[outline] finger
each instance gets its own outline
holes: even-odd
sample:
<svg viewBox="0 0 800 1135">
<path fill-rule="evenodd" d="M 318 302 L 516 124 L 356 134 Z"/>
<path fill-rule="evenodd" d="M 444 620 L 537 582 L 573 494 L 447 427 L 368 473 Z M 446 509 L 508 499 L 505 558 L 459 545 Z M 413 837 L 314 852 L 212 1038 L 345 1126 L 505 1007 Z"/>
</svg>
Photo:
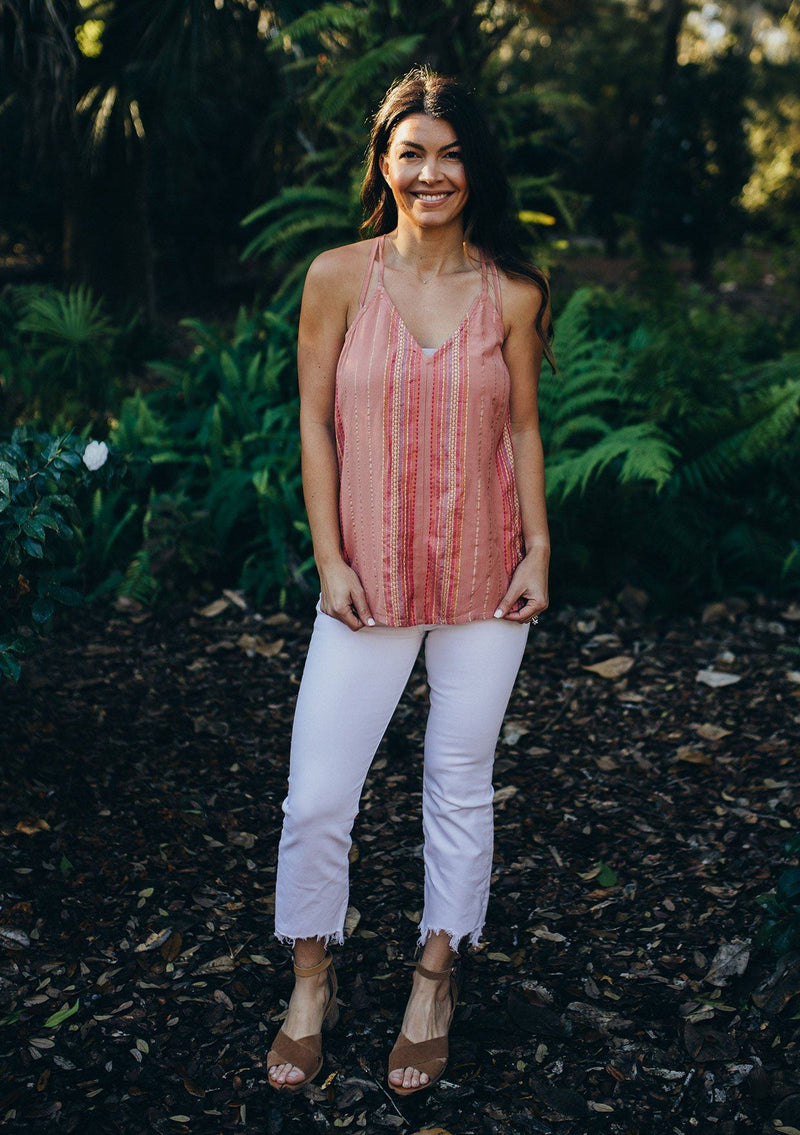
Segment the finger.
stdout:
<svg viewBox="0 0 800 1135">
<path fill-rule="evenodd" d="M 375 622 L 366 599 L 363 589 L 353 593 L 353 604 L 362 623 L 369 626 L 374 626 Z"/>
<path fill-rule="evenodd" d="M 530 621 L 534 614 L 536 614 L 539 608 L 538 601 L 533 598 L 529 598 L 522 596 L 519 598 L 525 603 L 522 607 L 516 610 L 509 611 L 506 617 L 509 621 L 524 622 Z"/>
<path fill-rule="evenodd" d="M 357 631 L 364 625 L 355 613 L 350 602 L 344 605 L 333 608 L 332 614 L 352 630 Z"/>
<path fill-rule="evenodd" d="M 514 586 L 513 582 L 499 603 L 497 608 L 494 613 L 494 618 L 505 618 L 515 605 L 521 594 L 523 586 Z"/>
</svg>

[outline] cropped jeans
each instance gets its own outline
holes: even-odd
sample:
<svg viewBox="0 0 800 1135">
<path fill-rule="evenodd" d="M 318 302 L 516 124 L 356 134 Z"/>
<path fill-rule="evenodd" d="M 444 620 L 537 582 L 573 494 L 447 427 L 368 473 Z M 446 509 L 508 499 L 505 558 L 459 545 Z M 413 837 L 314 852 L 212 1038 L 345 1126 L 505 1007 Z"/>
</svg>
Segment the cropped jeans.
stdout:
<svg viewBox="0 0 800 1135">
<path fill-rule="evenodd" d="M 349 853 L 352 830 L 369 767 L 404 690 L 423 640 L 431 700 L 424 740 L 422 811 L 424 844 L 424 904 L 418 942 L 423 946 L 429 933 L 445 931 L 455 952 L 464 936 L 478 946 L 488 904 L 493 854 L 493 763 L 499 733 L 526 645 L 530 625 L 492 619 L 460 624 L 421 624 L 409 627 L 363 627 L 356 632 L 322 611 L 319 602 L 296 704 L 291 741 L 288 792 L 282 804 L 284 818 L 279 845 L 275 901 L 275 937 L 292 945 L 298 937 L 343 943 L 349 892 Z"/>
</svg>

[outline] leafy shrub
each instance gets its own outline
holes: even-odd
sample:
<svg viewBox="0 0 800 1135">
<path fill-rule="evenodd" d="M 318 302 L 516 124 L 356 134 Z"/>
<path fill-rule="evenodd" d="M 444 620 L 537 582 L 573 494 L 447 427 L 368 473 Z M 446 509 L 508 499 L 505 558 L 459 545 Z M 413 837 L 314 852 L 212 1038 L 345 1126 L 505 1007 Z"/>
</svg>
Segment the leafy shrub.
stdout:
<svg viewBox="0 0 800 1135">
<path fill-rule="evenodd" d="M 0 295 L 0 389 L 4 395 L 3 425 L 8 429 L 26 420 L 49 432 L 59 433 L 89 425 L 93 433 L 105 432 L 105 414 L 121 402 L 121 375 L 142 363 L 143 353 L 163 341 L 156 331 L 143 327 L 138 309 L 129 309 L 118 323 L 107 314 L 103 300 L 95 300 L 90 288 L 75 285 L 64 291 L 49 285 L 7 286 Z"/>
<path fill-rule="evenodd" d="M 756 901 L 764 908 L 764 920 L 754 936 L 754 945 L 761 947 L 768 947 L 776 958 L 800 947 L 800 866 L 786 868 L 781 874 L 773 890 L 757 896 Z M 797 855 L 800 851 L 800 835 L 796 835 L 784 844 L 786 854 Z"/>
<path fill-rule="evenodd" d="M 16 681 L 20 672 L 19 656 L 35 647 L 37 634 L 50 628 L 58 604 L 75 605 L 81 602 L 81 593 L 72 586 L 76 555 L 74 545 L 82 521 L 77 501 L 83 489 L 93 481 L 108 481 L 112 471 L 106 466 L 101 473 L 98 461 L 105 466 L 108 450 L 104 443 L 86 443 L 84 439 L 68 435 L 55 437 L 34 431 L 31 427 L 18 427 L 7 442 L 0 443 L 0 672 Z"/>
<path fill-rule="evenodd" d="M 110 436 L 121 452 L 145 454 L 150 460 L 149 496 L 145 508 L 142 545 L 129 565 L 122 590 L 138 597 L 158 595 L 163 585 L 186 576 L 230 584 L 233 576 L 261 603 L 269 594 L 284 604 L 290 589 L 314 590 L 307 578 L 314 565 L 302 498 L 299 434 L 299 399 L 294 388 L 294 329 L 271 310 L 249 316 L 242 308 L 230 334 L 193 319 L 182 320 L 197 344 L 188 360 L 151 362 L 152 369 L 167 382 L 161 389 L 127 399 Z"/>
<path fill-rule="evenodd" d="M 649 284 L 643 295 L 625 298 L 598 287 L 578 289 L 556 318 L 557 377 L 545 368 L 539 388 L 553 546 L 553 584 L 574 602 L 593 601 L 627 581 L 646 588 L 662 610 L 733 591 L 794 588 L 800 581 L 800 497 L 796 485 L 800 456 L 800 352 L 764 359 L 757 357 L 748 323 L 715 306 L 697 289 L 656 291 Z M 233 328 L 224 330 L 191 318 L 181 321 L 195 343 L 188 358 L 155 360 L 148 365 L 162 386 L 125 398 L 108 434 L 117 466 L 132 475 L 83 487 L 74 528 L 72 580 L 86 595 L 125 594 L 147 604 L 186 584 L 244 587 L 256 603 L 305 599 L 317 588 L 311 542 L 302 496 L 294 321 L 286 322 L 279 306 L 259 312 L 240 311 Z"/>
<path fill-rule="evenodd" d="M 796 471 L 800 464 L 800 352 L 789 350 L 778 358 L 753 358 L 749 324 L 719 309 L 696 287 L 682 293 L 668 285 L 661 293 L 631 298 L 615 296 L 600 288 L 579 289 L 556 319 L 556 354 L 564 374 L 542 376 L 540 402 L 553 533 L 553 580 L 577 601 L 590 601 L 627 581 L 648 589 L 661 607 L 675 607 L 730 590 L 788 590 L 800 583 L 800 503 Z"/>
</svg>

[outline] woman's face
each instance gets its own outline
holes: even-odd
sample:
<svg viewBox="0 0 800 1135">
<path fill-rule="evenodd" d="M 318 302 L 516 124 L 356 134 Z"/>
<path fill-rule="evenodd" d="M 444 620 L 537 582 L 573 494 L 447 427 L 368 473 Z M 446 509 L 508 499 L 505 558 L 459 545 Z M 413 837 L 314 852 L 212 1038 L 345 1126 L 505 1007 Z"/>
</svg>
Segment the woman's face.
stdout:
<svg viewBox="0 0 800 1135">
<path fill-rule="evenodd" d="M 420 113 L 406 116 L 395 128 L 388 149 L 380 158 L 380 167 L 394 197 L 399 215 L 404 214 L 417 225 L 438 227 L 453 221 L 463 210 L 468 197 L 467 179 L 456 134 L 449 122 Z"/>
</svg>

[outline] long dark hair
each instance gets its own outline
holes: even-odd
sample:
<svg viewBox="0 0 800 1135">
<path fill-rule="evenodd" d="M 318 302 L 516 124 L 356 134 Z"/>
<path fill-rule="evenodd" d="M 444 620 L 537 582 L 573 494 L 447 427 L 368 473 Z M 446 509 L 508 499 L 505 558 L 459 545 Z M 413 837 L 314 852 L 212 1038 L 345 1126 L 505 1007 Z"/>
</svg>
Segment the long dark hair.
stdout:
<svg viewBox="0 0 800 1135">
<path fill-rule="evenodd" d="M 522 251 L 513 197 L 499 147 L 473 94 L 454 78 L 437 74 L 427 64 L 414 68 L 394 82 L 387 92 L 372 120 L 361 198 L 366 217 L 359 230 L 362 236 L 391 232 L 397 224 L 397 209 L 390 189 L 381 173 L 379 159 L 388 150 L 395 128 L 407 116 L 419 113 L 447 121 L 456 132 L 468 182 L 469 192 L 463 215 L 465 239 L 471 242 L 508 275 L 528 279 L 540 289 L 543 299 L 535 323 L 547 360 L 555 373 L 557 369 L 551 345 L 554 336 L 548 279 L 544 272 L 527 262 Z"/>
</svg>

